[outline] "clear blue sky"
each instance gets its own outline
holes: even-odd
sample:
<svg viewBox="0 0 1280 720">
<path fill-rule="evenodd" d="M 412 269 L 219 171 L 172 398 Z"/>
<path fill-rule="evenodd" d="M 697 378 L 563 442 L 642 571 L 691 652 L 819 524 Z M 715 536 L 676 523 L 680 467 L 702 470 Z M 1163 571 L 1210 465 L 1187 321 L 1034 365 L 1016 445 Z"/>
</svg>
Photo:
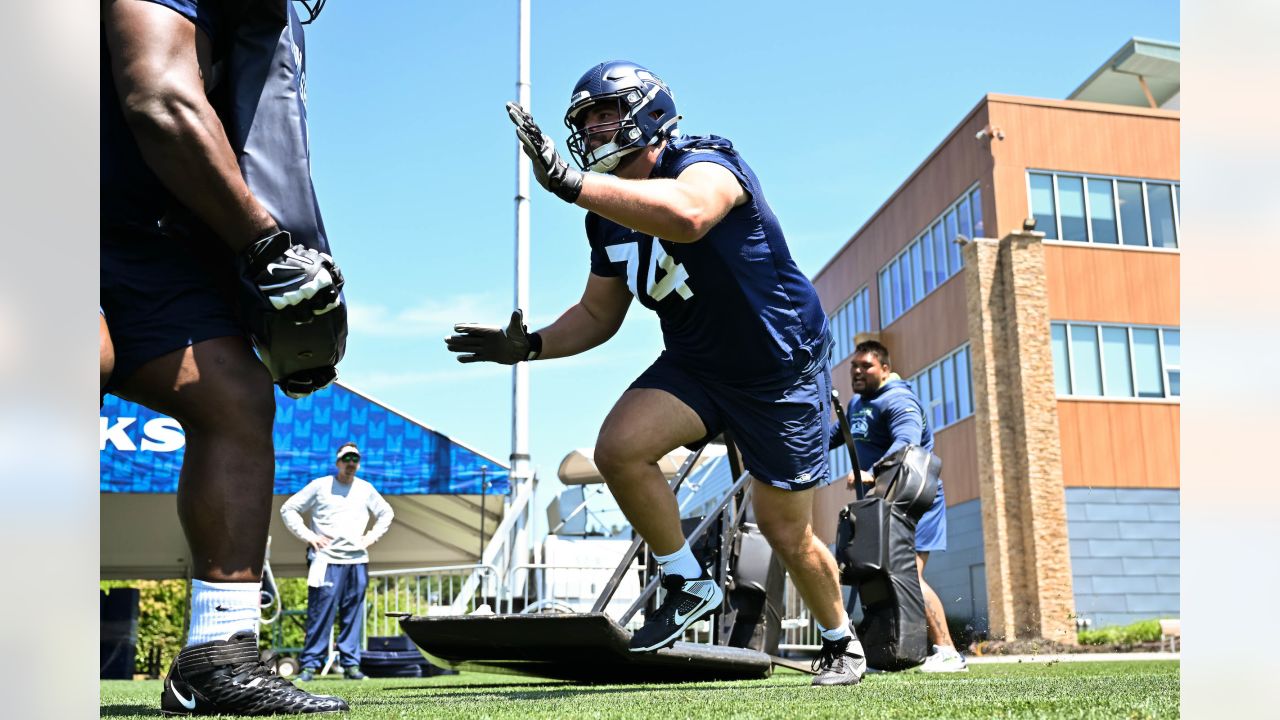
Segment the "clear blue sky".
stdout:
<svg viewBox="0 0 1280 720">
<path fill-rule="evenodd" d="M 987 92 L 1063 99 L 1131 37 L 1180 41 L 1178 3 L 1171 0 L 1053 3 L 1004 2 L 958 3 L 758 2 L 747 0 L 683 3 L 532 1 L 532 111 L 564 151 L 562 117 L 573 82 L 592 65 L 605 59 L 628 58 L 650 67 L 673 87 L 685 133 L 729 136 L 756 171 L 802 271 L 815 273 Z M 516 97 L 516 0 L 466 2 L 333 0 L 308 31 L 308 83 L 314 177 L 335 254 L 345 272 L 353 321 L 341 379 L 468 445 L 505 461 L 510 449 L 510 371 L 503 366 L 459 365 L 441 342 L 456 321 L 505 322 L 513 305 L 514 177 L 516 142 L 502 104 Z M 574 448 L 593 445 L 600 422 L 621 392 L 656 356 L 662 345 L 655 315 L 634 303 L 622 331 L 608 344 L 581 356 L 531 366 L 531 451 L 541 477 L 551 480 L 562 457 Z M 546 325 L 578 299 L 590 271 L 580 209 L 562 202 L 533 185 L 530 325 Z"/>
</svg>

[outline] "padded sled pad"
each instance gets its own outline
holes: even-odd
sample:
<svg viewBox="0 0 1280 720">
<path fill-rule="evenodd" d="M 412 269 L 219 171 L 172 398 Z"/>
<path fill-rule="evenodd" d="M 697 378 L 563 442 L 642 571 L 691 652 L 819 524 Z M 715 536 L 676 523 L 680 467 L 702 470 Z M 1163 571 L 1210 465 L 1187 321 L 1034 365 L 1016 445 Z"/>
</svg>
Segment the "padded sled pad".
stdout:
<svg viewBox="0 0 1280 720">
<path fill-rule="evenodd" d="M 402 630 L 426 653 L 433 663 L 453 669 L 511 673 L 584 683 L 628 683 L 683 682 L 768 678 L 773 664 L 769 655 L 749 649 L 679 642 L 655 653 L 630 653 L 627 646 L 631 635 L 605 613 L 429 617 L 411 616 L 400 620 Z"/>
</svg>

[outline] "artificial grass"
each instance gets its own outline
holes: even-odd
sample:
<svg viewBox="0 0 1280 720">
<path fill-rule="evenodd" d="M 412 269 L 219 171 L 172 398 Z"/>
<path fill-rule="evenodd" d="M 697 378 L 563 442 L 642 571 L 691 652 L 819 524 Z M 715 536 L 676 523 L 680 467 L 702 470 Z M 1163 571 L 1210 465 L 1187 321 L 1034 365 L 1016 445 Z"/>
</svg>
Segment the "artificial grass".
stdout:
<svg viewBox="0 0 1280 720">
<path fill-rule="evenodd" d="M 860 685 L 849 688 L 811 688 L 806 675 L 781 670 L 768 680 L 680 684 L 583 686 L 513 676 L 472 673 L 423 679 L 372 679 L 361 682 L 318 680 L 306 685 L 311 691 L 345 697 L 354 709 L 346 717 L 356 720 L 391 718 L 454 718 L 503 720 L 589 718 L 645 719 L 802 718 L 1176 718 L 1179 714 L 1179 663 L 1175 661 L 1112 662 L 993 664 L 974 665 L 968 674 L 924 674 L 916 672 L 869 675 Z M 102 717 L 157 718 L 161 681 L 104 681 L 101 685 Z"/>
</svg>

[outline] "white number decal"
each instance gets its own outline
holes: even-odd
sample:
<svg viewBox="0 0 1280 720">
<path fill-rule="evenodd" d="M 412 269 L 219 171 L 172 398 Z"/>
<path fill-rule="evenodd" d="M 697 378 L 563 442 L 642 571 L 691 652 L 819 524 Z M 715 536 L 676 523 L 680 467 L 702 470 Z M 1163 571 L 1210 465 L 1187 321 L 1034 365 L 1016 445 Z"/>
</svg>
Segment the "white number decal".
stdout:
<svg viewBox="0 0 1280 720">
<path fill-rule="evenodd" d="M 687 300 L 693 297 L 693 293 L 686 283 L 689 278 L 687 270 L 666 253 L 662 245 L 652 238 L 648 238 L 651 248 L 645 289 L 648 295 L 656 301 L 661 301 L 674 291 L 682 298 Z M 634 295 L 639 296 L 638 289 L 640 256 L 638 242 L 625 243 L 606 247 L 609 258 L 612 262 L 626 262 L 628 287 Z M 660 281 L 656 279 L 657 270 L 660 266 L 665 273 Z"/>
</svg>

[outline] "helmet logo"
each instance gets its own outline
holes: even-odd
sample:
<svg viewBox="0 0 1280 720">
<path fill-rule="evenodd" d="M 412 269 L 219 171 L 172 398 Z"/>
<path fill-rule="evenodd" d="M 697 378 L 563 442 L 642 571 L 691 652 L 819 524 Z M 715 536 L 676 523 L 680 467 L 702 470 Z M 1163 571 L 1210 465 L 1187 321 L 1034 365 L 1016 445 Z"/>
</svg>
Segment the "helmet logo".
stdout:
<svg viewBox="0 0 1280 720">
<path fill-rule="evenodd" d="M 674 97 L 674 95 L 667 84 L 657 76 L 647 70 L 641 69 L 637 69 L 635 73 L 636 77 L 642 80 L 654 82 L 658 85 L 666 92 Z"/>
</svg>

